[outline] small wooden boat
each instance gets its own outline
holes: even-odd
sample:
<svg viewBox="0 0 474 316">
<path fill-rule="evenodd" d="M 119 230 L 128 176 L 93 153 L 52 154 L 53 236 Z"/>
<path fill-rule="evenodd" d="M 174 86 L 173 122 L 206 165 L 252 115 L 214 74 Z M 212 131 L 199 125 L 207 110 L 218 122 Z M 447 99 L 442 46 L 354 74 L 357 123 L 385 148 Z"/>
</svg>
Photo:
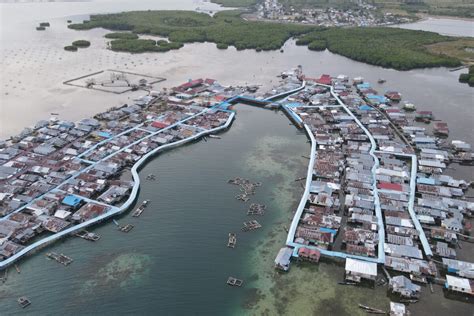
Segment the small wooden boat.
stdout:
<svg viewBox="0 0 474 316">
<path fill-rule="evenodd" d="M 139 217 L 143 212 L 147 206 L 149 202 L 149 200 L 144 200 L 140 206 L 135 210 L 132 216 L 135 217 Z"/>
<path fill-rule="evenodd" d="M 14 266 L 18 274 L 22 273 L 21 272 L 21 271 L 18 265 L 16 263 L 15 266 Z"/>
<path fill-rule="evenodd" d="M 370 307 L 359 303 L 359 308 L 363 309 L 364 310 L 369 313 L 378 314 L 387 314 L 386 311 L 381 310 L 376 308 Z"/>
<path fill-rule="evenodd" d="M 229 233 L 228 238 L 228 242 L 227 247 L 231 248 L 235 248 L 236 242 L 236 234 L 234 233 Z"/>
<path fill-rule="evenodd" d="M 342 281 L 337 283 L 340 285 L 356 285 L 359 283 L 348 281 Z"/>
<path fill-rule="evenodd" d="M 128 224 L 124 226 L 120 226 L 119 229 L 122 233 L 123 232 L 127 233 L 131 231 L 134 227 L 132 224 Z"/>
</svg>

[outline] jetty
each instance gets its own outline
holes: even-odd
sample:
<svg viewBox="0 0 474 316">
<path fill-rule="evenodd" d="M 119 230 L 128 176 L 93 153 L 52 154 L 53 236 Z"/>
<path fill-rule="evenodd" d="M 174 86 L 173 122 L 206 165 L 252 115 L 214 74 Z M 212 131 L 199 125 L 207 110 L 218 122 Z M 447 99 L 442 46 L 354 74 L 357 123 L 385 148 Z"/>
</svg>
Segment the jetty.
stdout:
<svg viewBox="0 0 474 316">
<path fill-rule="evenodd" d="M 227 247 L 231 248 L 235 248 L 236 243 L 237 239 L 236 238 L 236 234 L 234 233 L 229 233 L 228 238 L 228 242 Z"/>
<path fill-rule="evenodd" d="M 150 201 L 151 200 L 144 200 L 140 206 L 135 210 L 132 216 L 135 217 L 139 217 L 143 212 L 148 205 Z"/>
<path fill-rule="evenodd" d="M 235 278 L 236 277 L 229 277 L 227 281 L 227 284 L 231 286 L 234 286 L 241 287 L 243 283 L 243 280 Z"/>
<path fill-rule="evenodd" d="M 73 259 L 61 253 L 62 254 L 58 254 L 54 252 L 50 252 L 45 255 L 50 259 L 52 259 L 66 266 L 72 263 L 73 261 Z"/>
</svg>

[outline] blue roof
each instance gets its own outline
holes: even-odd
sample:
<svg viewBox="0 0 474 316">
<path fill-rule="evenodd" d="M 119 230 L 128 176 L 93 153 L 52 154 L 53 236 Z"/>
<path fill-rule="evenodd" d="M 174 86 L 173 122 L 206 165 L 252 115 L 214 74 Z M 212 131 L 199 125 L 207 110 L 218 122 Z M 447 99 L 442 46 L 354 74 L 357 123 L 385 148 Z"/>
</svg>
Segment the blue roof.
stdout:
<svg viewBox="0 0 474 316">
<path fill-rule="evenodd" d="M 367 97 L 371 102 L 385 103 L 387 100 L 384 96 L 371 94 L 368 94 Z"/>
<path fill-rule="evenodd" d="M 360 83 L 362 84 L 357 84 L 357 88 L 360 89 L 367 89 L 371 87 L 370 83 Z"/>
<path fill-rule="evenodd" d="M 424 178 L 420 177 L 418 178 L 417 179 L 417 183 L 422 184 L 431 185 L 435 185 L 435 179 L 431 178 Z"/>
<path fill-rule="evenodd" d="M 337 233 L 337 231 L 333 229 L 322 227 L 321 227 L 318 229 L 322 232 L 328 232 L 334 235 L 338 234 Z"/>
<path fill-rule="evenodd" d="M 78 205 L 82 200 L 82 199 L 76 196 L 72 195 L 68 195 L 63 199 L 62 203 L 69 206 L 73 206 L 73 207 Z"/>
<path fill-rule="evenodd" d="M 368 111 L 373 110 L 373 108 L 367 105 L 363 105 L 359 107 L 359 110 Z"/>
<path fill-rule="evenodd" d="M 98 135 L 105 138 L 110 138 L 112 135 L 110 133 L 102 131 L 100 131 L 96 134 Z"/>
</svg>

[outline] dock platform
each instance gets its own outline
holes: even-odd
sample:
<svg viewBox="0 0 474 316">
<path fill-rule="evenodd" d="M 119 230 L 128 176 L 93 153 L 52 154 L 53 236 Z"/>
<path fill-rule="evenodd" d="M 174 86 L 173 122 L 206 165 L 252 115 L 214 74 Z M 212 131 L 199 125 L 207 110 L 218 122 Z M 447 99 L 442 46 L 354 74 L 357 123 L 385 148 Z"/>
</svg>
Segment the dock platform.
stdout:
<svg viewBox="0 0 474 316">
<path fill-rule="evenodd" d="M 227 284 L 231 286 L 234 286 L 241 287 L 243 283 L 243 280 L 232 277 L 229 277 L 227 281 Z"/>
<path fill-rule="evenodd" d="M 17 299 L 19 300 L 17 300 L 18 304 L 23 308 L 25 308 L 30 305 L 31 305 L 31 302 L 27 297 L 23 296 Z"/>
<path fill-rule="evenodd" d="M 51 252 L 46 254 L 47 257 L 56 261 L 66 266 L 72 263 L 73 261 L 73 259 L 63 254 L 58 254 L 54 252 Z"/>
</svg>

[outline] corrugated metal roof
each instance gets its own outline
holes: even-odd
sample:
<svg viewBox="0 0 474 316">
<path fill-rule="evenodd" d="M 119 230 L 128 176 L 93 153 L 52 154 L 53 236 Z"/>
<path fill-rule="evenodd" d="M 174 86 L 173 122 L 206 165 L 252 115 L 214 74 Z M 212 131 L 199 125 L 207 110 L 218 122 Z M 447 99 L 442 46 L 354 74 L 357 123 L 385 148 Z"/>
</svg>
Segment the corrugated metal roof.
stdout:
<svg viewBox="0 0 474 316">
<path fill-rule="evenodd" d="M 375 263 L 362 261 L 349 258 L 346 258 L 345 270 L 362 274 L 374 276 L 377 276 L 377 264 Z"/>
</svg>

